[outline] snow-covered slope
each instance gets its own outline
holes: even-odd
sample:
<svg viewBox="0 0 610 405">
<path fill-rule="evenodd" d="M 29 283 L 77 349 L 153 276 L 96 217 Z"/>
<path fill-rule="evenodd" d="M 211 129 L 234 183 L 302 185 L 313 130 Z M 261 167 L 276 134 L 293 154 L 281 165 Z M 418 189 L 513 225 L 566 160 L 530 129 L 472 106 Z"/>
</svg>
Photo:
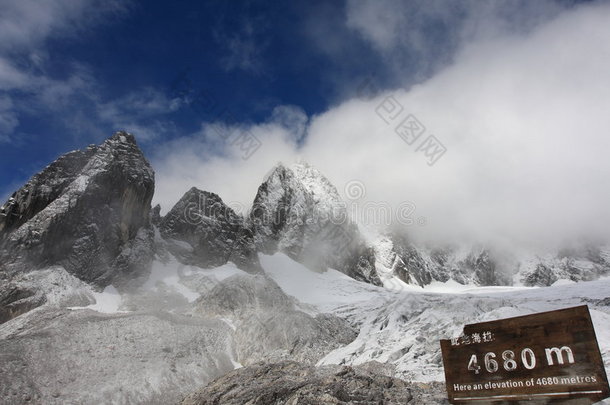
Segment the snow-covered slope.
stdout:
<svg viewBox="0 0 610 405">
<path fill-rule="evenodd" d="M 355 280 L 337 270 L 315 272 L 282 253 L 259 256 L 264 275 L 248 274 L 231 263 L 210 270 L 183 264 L 169 253 L 154 260 L 148 282 L 128 293 L 107 289 L 102 293 L 93 292 L 83 283 L 64 272 L 74 288 L 49 291 L 48 295 L 57 298 L 0 326 L 1 351 L 4 367 L 0 369 L 0 380 L 12 382 L 3 394 L 18 395 L 57 404 L 72 401 L 174 401 L 202 384 L 235 368 L 263 360 L 297 360 L 303 363 L 326 365 L 332 364 L 374 366 L 381 373 L 408 380 L 426 382 L 443 380 L 439 340 L 458 335 L 465 324 L 584 304 L 589 305 L 606 366 L 610 369 L 610 279 L 543 287 L 481 287 L 465 286 L 450 280 L 445 283 L 435 282 L 424 288 L 399 282 L 390 289 Z M 51 375 L 51 362 L 68 356 L 71 368 Z M 99 370 L 87 361 L 88 355 L 98 359 Z M 59 269 L 52 269 L 49 278 L 61 273 Z M 98 380 L 102 368 L 107 378 Z M 62 386 L 63 378 L 71 382 Z M 123 363 L 131 365 L 123 370 Z"/>
<path fill-rule="evenodd" d="M 410 241 L 406 234 L 395 231 L 373 237 L 369 242 L 374 248 L 377 272 L 385 285 L 390 287 L 399 280 L 407 284 L 425 286 L 435 282 L 444 282 L 452 280 L 465 285 L 488 286 L 516 285 L 535 286 L 548 286 L 560 280 L 583 281 L 590 281 L 610 274 L 610 246 L 600 243 L 587 242 L 573 243 L 570 247 L 537 249 L 528 249 L 513 247 L 496 247 L 465 243 L 457 243 L 448 246 L 438 245 L 420 245 Z"/>
<path fill-rule="evenodd" d="M 464 324 L 584 304 L 589 304 L 606 365 L 610 364 L 610 278 L 610 248 L 599 243 L 582 243 L 567 249 L 532 252 L 455 242 L 452 246 L 417 245 L 401 229 L 384 230 L 381 236 L 367 239 L 350 217 L 335 187 L 320 172 L 305 163 L 276 166 L 259 187 L 251 212 L 245 219 L 228 208 L 216 194 L 191 188 L 162 219 L 158 207 L 149 215 L 155 175 L 131 135 L 119 132 L 100 145 L 66 155 L 35 176 L 0 209 L 0 398 L 56 404 L 89 402 L 170 403 L 217 376 L 259 361 L 297 361 L 311 365 L 345 364 L 375 369 L 375 373 L 417 381 L 439 381 L 443 379 L 439 340 L 459 334 Z M 55 370 L 67 358 L 71 367 Z"/>
<path fill-rule="evenodd" d="M 261 263 L 270 276 L 289 294 L 318 311 L 332 313 L 347 320 L 351 325 L 359 330 L 359 335 L 353 342 L 328 354 L 318 364 L 360 364 L 372 361 L 390 364 L 394 369 L 395 376 L 417 381 L 440 381 L 444 380 L 439 340 L 459 335 L 466 324 L 515 316 L 585 304 L 589 305 L 607 370 L 610 370 L 610 277 L 590 282 L 565 284 L 549 287 L 465 287 L 454 282 L 436 283 L 425 289 L 407 285 L 391 290 L 359 282 L 333 270 L 322 273 L 314 273 L 280 253 L 272 256 L 261 256 Z"/>
</svg>

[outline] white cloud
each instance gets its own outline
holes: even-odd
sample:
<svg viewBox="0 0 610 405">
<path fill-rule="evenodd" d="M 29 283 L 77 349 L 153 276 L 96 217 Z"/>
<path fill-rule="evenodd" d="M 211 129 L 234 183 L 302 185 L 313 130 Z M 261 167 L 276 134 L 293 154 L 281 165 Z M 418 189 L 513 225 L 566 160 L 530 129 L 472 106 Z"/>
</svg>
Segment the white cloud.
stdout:
<svg viewBox="0 0 610 405">
<path fill-rule="evenodd" d="M 176 132 L 176 128 L 171 121 L 162 118 L 162 116 L 173 112 L 180 108 L 180 100 L 168 98 L 165 94 L 154 88 L 147 87 L 127 94 L 119 99 L 103 102 L 97 102 L 97 113 L 100 120 L 110 125 L 113 130 L 124 130 L 137 134 L 140 140 L 148 141 L 159 138 L 164 134 Z"/>
<path fill-rule="evenodd" d="M 17 88 L 21 88 L 28 84 L 28 75 L 14 67 L 10 61 L 0 55 L 0 91 L 5 90 L 9 90 Z"/>
<path fill-rule="evenodd" d="M 525 33 L 542 23 L 556 16 L 565 9 L 557 1 L 543 0 L 533 2 L 526 0 L 467 0 L 459 2 L 449 2 L 442 0 L 348 0 L 346 10 L 346 26 L 357 32 L 373 46 L 381 51 L 398 52 L 411 49 L 420 52 L 430 52 L 430 47 L 434 45 L 440 47 L 445 44 L 435 42 L 442 38 L 453 42 L 457 45 L 464 41 L 470 41 L 485 38 L 491 38 L 518 32 Z M 444 36 L 444 30 L 449 34 Z"/>
<path fill-rule="evenodd" d="M 263 54 L 269 43 L 264 38 L 265 24 L 261 22 L 260 18 L 255 18 L 241 22 L 239 30 L 227 33 L 221 30 L 215 30 L 215 40 L 226 50 L 225 55 L 220 59 L 221 64 L 226 71 L 241 70 L 250 73 L 259 74 L 264 70 L 264 58 Z"/>
<path fill-rule="evenodd" d="M 357 179 L 366 185 L 368 200 L 389 202 L 395 209 L 403 201 L 412 201 L 417 205 L 416 216 L 427 217 L 428 226 L 411 228 L 413 233 L 432 238 L 474 238 L 480 240 L 506 240 L 528 243 L 599 234 L 608 235 L 610 192 L 605 186 L 610 176 L 610 164 L 607 158 L 610 142 L 607 131 L 610 126 L 610 75 L 610 4 L 594 4 L 574 8 L 526 33 L 506 34 L 469 43 L 455 56 L 455 63 L 427 81 L 408 90 L 397 90 L 367 101 L 350 100 L 310 120 L 306 142 L 299 148 L 289 131 L 276 124 L 257 125 L 251 129 L 264 144 L 247 162 L 235 155 L 221 156 L 206 152 L 202 137 L 186 138 L 163 146 L 153 160 L 158 178 L 156 201 L 161 202 L 166 210 L 192 185 L 218 193 L 225 200 L 249 205 L 265 173 L 279 160 L 289 162 L 303 158 L 319 168 L 341 190 L 351 180 Z M 427 127 L 426 135 L 433 134 L 447 147 L 447 153 L 432 167 L 428 166 L 424 155 L 403 141 L 374 111 L 386 95 L 393 95 L 404 107 L 404 113 L 412 113 Z"/>
<path fill-rule="evenodd" d="M 75 109 L 83 97 L 91 100 L 97 96 L 92 93 L 96 85 L 92 76 L 81 64 L 72 63 L 66 71 L 67 78 L 57 78 L 46 74 L 44 67 L 50 57 L 46 49 L 47 41 L 52 38 L 71 36 L 85 32 L 95 26 L 127 12 L 131 2 L 114 0 L 50 0 L 46 1 L 26 0 L 13 1 L 9 0 L 0 0 L 0 90 L 4 101 L 3 116 L 0 126 L 0 142 L 9 141 L 11 134 L 18 126 L 20 112 L 37 110 L 54 111 L 69 105 Z M 73 120 L 79 113 L 74 111 L 64 120 Z"/>
<path fill-rule="evenodd" d="M 100 117 L 109 121 L 124 120 L 127 116 L 141 118 L 165 114 L 175 111 L 180 107 L 175 100 L 169 98 L 163 93 L 153 88 L 147 87 L 129 93 L 118 99 L 105 103 L 101 103 L 98 108 Z"/>
<path fill-rule="evenodd" d="M 72 63 L 69 75 L 65 78 L 57 79 L 44 75 L 31 75 L 30 78 L 29 90 L 33 91 L 39 103 L 43 108 L 60 112 L 67 107 L 75 104 L 74 99 L 80 97 L 93 100 L 96 96 L 96 93 L 99 89 L 94 76 L 90 70 L 84 65 Z"/>
<path fill-rule="evenodd" d="M 231 143 L 235 135 L 246 128 L 240 127 L 227 127 L 219 123 L 204 124 L 199 132 L 159 145 L 152 157 L 151 162 L 156 172 L 156 187 L 154 204 L 161 204 L 163 212 L 167 212 L 187 190 L 193 186 L 219 194 L 227 203 L 231 203 L 237 210 L 244 211 L 248 209 L 262 179 L 271 168 L 282 159 L 294 157 L 297 147 L 296 140 L 290 130 L 276 123 L 271 122 L 247 128 L 250 134 L 256 137 L 263 145 L 247 159 L 243 159 L 243 155 L 238 146 Z"/>
<path fill-rule="evenodd" d="M 0 20 L 0 51 L 19 52 L 26 48 L 41 46 L 49 37 L 60 35 L 73 35 L 82 30 L 89 29 L 93 25 L 105 21 L 107 17 L 122 14 L 128 10 L 130 2 L 114 0 L 48 0 L 44 1 L 28 0 L 0 0 L 0 7 L 2 13 Z"/>
<path fill-rule="evenodd" d="M 260 49 L 254 40 L 250 38 L 239 36 L 234 36 L 226 40 L 228 55 L 225 56 L 222 61 L 226 69 L 230 71 L 237 69 L 258 73 L 262 68 L 262 61 Z"/>
<path fill-rule="evenodd" d="M 401 26 L 409 26 L 416 20 L 412 17 L 405 21 L 403 11 L 405 8 L 400 2 L 393 0 L 383 0 L 381 1 L 353 1 L 347 3 L 347 26 L 356 30 L 366 39 L 370 41 L 372 45 L 382 50 L 387 50 L 395 47 L 399 41 L 400 37 Z M 413 29 L 410 33 L 422 35 L 418 30 Z M 423 10 L 428 10 L 428 7 L 422 7 Z"/>
<path fill-rule="evenodd" d="M 0 142 L 9 141 L 10 135 L 18 124 L 17 118 L 13 110 L 12 100 L 6 96 L 0 95 Z"/>
<path fill-rule="evenodd" d="M 409 85 L 429 77 L 433 73 L 451 63 L 453 57 L 463 44 L 484 38 L 495 38 L 517 32 L 526 33 L 535 27 L 560 13 L 564 8 L 552 0 L 531 1 L 527 0 L 467 0 L 456 2 L 450 2 L 443 0 L 349 0 L 346 4 L 346 25 L 369 43 L 379 54 L 384 63 L 399 77 L 407 65 L 412 69 L 410 76 L 415 72 L 415 81 L 411 76 L 408 81 L 404 78 L 397 82 Z"/>
<path fill-rule="evenodd" d="M 305 134 L 306 128 L 307 130 L 308 118 L 304 110 L 297 106 L 289 105 L 281 105 L 274 108 L 270 121 L 276 123 L 289 131 L 294 139 L 301 139 Z"/>
</svg>

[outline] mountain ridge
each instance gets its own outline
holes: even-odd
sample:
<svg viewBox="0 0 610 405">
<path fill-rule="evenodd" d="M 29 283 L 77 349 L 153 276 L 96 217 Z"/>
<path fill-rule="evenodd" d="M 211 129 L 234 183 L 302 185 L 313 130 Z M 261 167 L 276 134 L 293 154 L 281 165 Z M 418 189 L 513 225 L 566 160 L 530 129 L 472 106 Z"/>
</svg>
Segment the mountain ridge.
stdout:
<svg viewBox="0 0 610 405">
<path fill-rule="evenodd" d="M 191 187 L 164 216 L 159 215 L 160 207 L 151 208 L 154 189 L 154 171 L 139 148 L 133 135 L 118 131 L 99 146 L 91 145 L 84 150 L 68 152 L 35 175 L 0 208 L 0 276 L 7 285 L 0 294 L 0 307 L 4 320 L 44 303 L 36 287 L 19 282 L 29 272 L 55 265 L 62 266 L 69 273 L 97 288 L 113 285 L 119 288 L 141 285 L 150 273 L 152 260 L 165 248 L 184 265 L 212 268 L 231 262 L 249 273 L 264 273 L 257 255 L 281 252 L 315 271 L 338 270 L 357 280 L 380 286 L 392 287 L 403 283 L 424 287 L 432 283 L 452 280 L 462 284 L 489 286 L 521 284 L 531 286 L 550 285 L 559 280 L 588 281 L 610 273 L 610 250 L 605 246 L 585 245 L 575 249 L 548 253 L 543 257 L 532 255 L 522 257 L 485 246 L 420 246 L 413 243 L 404 229 L 387 229 L 375 238 L 365 237 L 347 211 L 347 205 L 341 198 L 335 186 L 317 169 L 305 162 L 288 165 L 278 162 L 264 178 L 246 215 L 235 213 L 217 194 Z M 155 231 L 164 240 L 163 244 L 154 243 Z"/>
<path fill-rule="evenodd" d="M 337 398 L 353 398 L 369 405 L 411 389 L 410 403 L 446 403 L 441 383 L 427 383 L 442 380 L 442 363 L 437 339 L 459 335 L 463 324 L 583 303 L 591 304 L 594 323 L 607 326 L 607 280 L 546 289 L 506 288 L 477 289 L 448 294 L 435 292 L 439 282 L 452 289 L 460 281 L 468 285 L 513 283 L 530 272 L 513 269 L 502 253 L 485 246 L 419 246 L 401 228 L 366 238 L 360 228 L 347 214 L 346 206 L 329 180 L 309 164 L 276 165 L 260 186 L 247 215 L 236 213 L 217 194 L 191 187 L 163 217 L 158 206 L 151 208 L 154 173 L 131 135 L 119 131 L 101 145 L 70 153 L 50 165 L 55 175 L 42 171 L 4 206 L 0 236 L 0 397 L 11 403 L 177 403 L 187 397 L 199 404 L 211 391 L 224 401 L 238 393 L 239 400 L 277 394 L 272 381 L 261 388 L 258 371 L 270 377 L 281 375 L 287 398 L 334 404 Z M 550 284 L 561 279 L 589 280 L 603 275 L 610 257 L 604 249 L 585 245 L 530 262 L 531 283 Z M 610 337 L 602 327 L 599 343 L 607 360 Z M 224 381 L 239 381 L 244 390 L 227 390 Z M 390 393 L 383 386 L 389 382 L 401 388 Z M 296 390 L 291 380 L 307 384 Z M 45 257 L 45 246 L 57 254 Z M 422 386 L 409 381 L 426 381 Z"/>
</svg>

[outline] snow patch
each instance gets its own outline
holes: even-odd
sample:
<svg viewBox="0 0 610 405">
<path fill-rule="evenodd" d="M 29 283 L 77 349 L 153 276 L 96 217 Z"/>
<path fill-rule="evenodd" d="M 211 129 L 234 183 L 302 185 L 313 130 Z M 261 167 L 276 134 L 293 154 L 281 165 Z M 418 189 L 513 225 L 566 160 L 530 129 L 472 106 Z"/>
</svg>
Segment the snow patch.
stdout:
<svg viewBox="0 0 610 405">
<path fill-rule="evenodd" d="M 180 282 L 186 271 L 191 272 L 190 266 L 186 266 L 177 261 L 176 257 L 170 256 L 169 262 L 165 263 L 158 260 L 153 261 L 150 276 L 142 288 L 145 290 L 151 290 L 156 291 L 160 284 L 170 287 L 185 297 L 190 302 L 194 302 L 200 295 L 186 287 L 185 285 Z"/>
<path fill-rule="evenodd" d="M 322 310 L 329 310 L 339 305 L 352 303 L 357 301 L 370 299 L 377 295 L 382 288 L 359 282 L 336 270 L 330 269 L 322 273 L 318 273 L 311 270 L 282 253 L 277 253 L 273 255 L 259 255 L 260 262 L 265 271 L 282 289 L 285 293 L 294 297 L 303 303 L 318 306 Z"/>
<path fill-rule="evenodd" d="M 159 260 L 153 261 L 150 276 L 142 288 L 149 291 L 159 291 L 159 287 L 163 286 L 171 288 L 186 298 L 190 304 L 200 297 L 200 293 L 192 290 L 183 283 L 184 278 L 198 274 L 204 275 L 218 282 L 237 274 L 247 274 L 231 263 L 212 269 L 205 269 L 195 266 L 185 265 L 181 263 L 171 254 L 169 259 L 166 263 Z"/>
<path fill-rule="evenodd" d="M 90 178 L 90 177 L 85 175 L 81 175 L 75 179 L 72 184 L 74 185 L 76 191 L 77 191 L 81 192 L 85 190 L 89 182 Z"/>
<path fill-rule="evenodd" d="M 94 292 L 92 293 L 95 299 L 96 303 L 85 307 L 84 308 L 92 309 L 99 312 L 104 313 L 115 313 L 124 312 L 119 310 L 122 300 L 121 296 L 117 289 L 111 285 L 105 288 L 101 293 Z"/>
<path fill-rule="evenodd" d="M 559 279 L 553 283 L 552 286 L 558 286 L 575 284 L 576 282 L 573 281 L 568 279 Z"/>
<path fill-rule="evenodd" d="M 346 320 L 360 332 L 358 336 L 352 343 L 328 353 L 317 365 L 332 364 L 355 365 L 373 361 L 389 364 L 395 366 L 395 375 L 407 380 L 427 382 L 444 380 L 439 340 L 460 335 L 464 325 L 588 304 L 607 371 L 610 366 L 610 309 L 599 302 L 607 298 L 610 290 L 610 279 L 606 278 L 594 281 L 569 284 L 560 282 L 551 287 L 478 287 L 460 284 L 454 281 L 443 283 L 437 282 L 425 288 L 403 284 L 392 290 L 356 281 L 335 270 L 319 273 L 312 271 L 281 253 L 270 255 L 260 255 L 260 261 L 267 274 L 281 287 L 283 291 L 320 312 L 334 314 Z"/>
</svg>

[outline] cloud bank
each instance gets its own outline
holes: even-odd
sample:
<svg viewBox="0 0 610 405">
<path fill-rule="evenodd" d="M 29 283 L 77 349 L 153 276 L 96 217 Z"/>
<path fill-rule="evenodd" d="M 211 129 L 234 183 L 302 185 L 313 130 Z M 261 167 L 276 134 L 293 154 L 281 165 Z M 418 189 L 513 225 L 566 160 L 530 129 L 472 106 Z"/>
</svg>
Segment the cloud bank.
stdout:
<svg viewBox="0 0 610 405">
<path fill-rule="evenodd" d="M 85 118 L 79 124 L 77 116 L 82 107 L 83 101 L 94 102 L 97 84 L 87 67 L 77 62 L 67 62 L 63 76 L 49 74 L 47 67 L 54 58 L 49 51 L 48 42 L 58 38 L 73 38 L 113 19 L 123 16 L 129 11 L 130 3 L 116 0 L 51 0 L 43 2 L 32 0 L 22 0 L 18 1 L 0 0 L 0 82 L 0 143 L 12 141 L 23 115 L 32 114 L 40 115 L 46 113 L 65 115 L 65 107 L 73 113 L 64 118 L 77 132 Z"/>
<path fill-rule="evenodd" d="M 48 115 L 60 123 L 74 136 L 80 136 L 92 143 L 106 137 L 110 131 L 127 130 L 137 134 L 140 140 L 147 141 L 159 138 L 175 131 L 174 124 L 165 117 L 179 108 L 162 90 L 149 87 L 134 89 L 115 99 L 109 99 L 103 84 L 98 81 L 92 67 L 77 61 L 62 61 L 61 74 L 51 74 L 49 66 L 59 63 L 59 58 L 50 51 L 49 43 L 57 39 L 72 38 L 92 32 L 95 28 L 127 17 L 133 8 L 132 1 L 106 0 L 51 0 L 43 2 L 31 0 L 9 1 L 0 0 L 0 94 L 0 143 L 15 141 L 18 135 L 20 122 L 30 115 L 37 116 Z"/>
<path fill-rule="evenodd" d="M 213 128 L 221 123 L 204 123 L 198 133 L 159 146 L 152 160 L 157 172 L 158 185 L 155 199 L 166 212 L 190 186 L 217 192 L 226 201 L 248 208 L 265 175 L 277 161 L 291 162 L 304 159 L 319 169 L 344 193 L 344 186 L 355 179 L 366 186 L 366 194 L 359 202 L 386 202 L 397 208 L 404 201 L 415 203 L 415 218 L 425 218 L 426 226 L 412 226 L 411 234 L 428 239 L 467 239 L 528 244 L 544 242 L 556 242 L 581 236 L 608 236 L 610 196 L 610 163 L 608 159 L 610 118 L 610 4 L 599 3 L 567 9 L 534 28 L 469 41 L 461 47 L 452 64 L 428 80 L 410 88 L 383 92 L 372 98 L 348 100 L 320 115 L 303 119 L 285 119 L 286 111 L 248 129 L 263 145 L 247 160 L 241 159 L 239 152 L 217 137 Z M 427 129 L 422 139 L 432 133 L 444 146 L 447 152 L 432 166 L 417 146 L 419 141 L 410 146 L 395 131 L 397 123 L 410 113 Z M 404 108 L 397 120 L 387 123 L 379 115 L 379 105 L 392 96 Z M 373 41 L 390 41 L 384 33 L 370 33 Z M 303 142 L 295 133 L 307 133 Z"/>
</svg>

